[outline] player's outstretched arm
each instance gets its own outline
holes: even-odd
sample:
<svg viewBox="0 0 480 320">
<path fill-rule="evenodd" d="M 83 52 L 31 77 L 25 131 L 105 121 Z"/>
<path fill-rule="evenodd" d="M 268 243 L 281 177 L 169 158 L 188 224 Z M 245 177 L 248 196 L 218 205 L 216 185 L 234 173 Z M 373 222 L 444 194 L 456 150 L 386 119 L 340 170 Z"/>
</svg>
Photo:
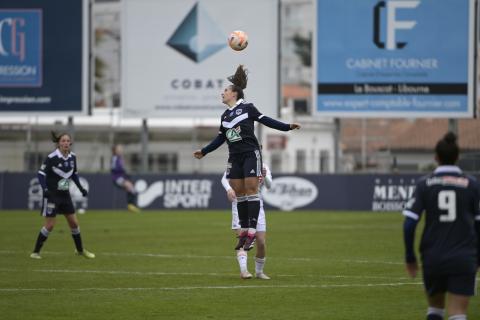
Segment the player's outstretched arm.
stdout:
<svg viewBox="0 0 480 320">
<path fill-rule="evenodd" d="M 215 150 L 222 145 L 225 141 L 225 135 L 222 134 L 224 133 L 219 132 L 219 133 L 215 139 L 206 146 L 200 150 L 195 151 L 193 154 L 195 158 L 200 159 L 204 157 L 207 154 Z"/>
<path fill-rule="evenodd" d="M 276 120 L 267 116 L 262 115 L 258 118 L 258 122 L 259 122 L 271 128 L 276 129 L 282 131 L 288 131 L 296 129 L 300 129 L 301 126 L 297 123 L 289 124 Z"/>
</svg>

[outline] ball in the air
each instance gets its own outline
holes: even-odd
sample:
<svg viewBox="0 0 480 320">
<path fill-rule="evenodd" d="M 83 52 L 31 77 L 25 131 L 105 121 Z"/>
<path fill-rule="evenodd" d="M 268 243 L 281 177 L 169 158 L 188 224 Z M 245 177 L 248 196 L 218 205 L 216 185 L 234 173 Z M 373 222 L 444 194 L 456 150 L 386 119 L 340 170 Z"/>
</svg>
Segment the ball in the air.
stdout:
<svg viewBox="0 0 480 320">
<path fill-rule="evenodd" d="M 236 51 L 240 51 L 246 48 L 248 44 L 248 36 L 244 31 L 236 30 L 238 31 L 234 31 L 229 35 L 228 39 L 228 43 L 231 48 Z"/>
</svg>

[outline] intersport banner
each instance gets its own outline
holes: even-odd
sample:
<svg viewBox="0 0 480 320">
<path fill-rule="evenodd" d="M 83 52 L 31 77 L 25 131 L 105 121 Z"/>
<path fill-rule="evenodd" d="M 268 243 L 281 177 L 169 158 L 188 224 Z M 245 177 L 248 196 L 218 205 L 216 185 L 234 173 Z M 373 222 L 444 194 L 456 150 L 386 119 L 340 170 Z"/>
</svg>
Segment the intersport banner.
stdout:
<svg viewBox="0 0 480 320">
<path fill-rule="evenodd" d="M 475 4 L 475 0 L 316 0 L 317 20 L 315 42 L 315 63 L 316 79 L 314 85 L 317 116 L 355 117 L 472 117 L 474 112 L 474 90 Z"/>
<path fill-rule="evenodd" d="M 414 192 L 416 181 L 422 176 L 417 174 L 407 175 L 401 174 L 389 175 L 385 174 L 345 175 L 275 175 L 270 190 L 262 189 L 262 196 L 266 210 L 282 210 L 286 211 L 305 210 L 351 210 L 400 212 Z M 203 210 L 212 209 L 231 210 L 231 205 L 228 201 L 221 182 L 222 175 L 156 175 L 134 176 L 135 185 L 138 195 L 138 206 L 145 210 L 157 210 L 161 209 L 176 210 Z M 73 183 L 69 187 L 76 209 L 126 209 L 126 193 L 113 185 L 111 178 L 108 174 L 87 174 L 80 177 L 81 183 L 90 193 L 85 199 Z M 42 202 L 42 191 L 35 174 L 19 173 L 0 173 L 0 209 L 24 209 L 39 210 Z"/>
<path fill-rule="evenodd" d="M 267 115 L 276 116 L 278 107 L 278 0 L 246 0 L 241 2 L 230 0 L 183 0 L 169 1 L 147 0 L 122 0 L 122 117 L 150 118 L 155 117 L 171 117 L 192 119 L 199 118 L 219 118 L 225 109 L 220 96 L 226 86 L 231 83 L 226 78 L 233 75 L 238 65 L 243 64 L 249 71 L 249 79 L 245 94 L 246 100 L 254 103 L 260 111 Z M 234 51 L 227 44 L 227 39 L 230 33 L 236 30 L 245 31 L 249 37 L 249 46 L 242 51 Z"/>
</svg>

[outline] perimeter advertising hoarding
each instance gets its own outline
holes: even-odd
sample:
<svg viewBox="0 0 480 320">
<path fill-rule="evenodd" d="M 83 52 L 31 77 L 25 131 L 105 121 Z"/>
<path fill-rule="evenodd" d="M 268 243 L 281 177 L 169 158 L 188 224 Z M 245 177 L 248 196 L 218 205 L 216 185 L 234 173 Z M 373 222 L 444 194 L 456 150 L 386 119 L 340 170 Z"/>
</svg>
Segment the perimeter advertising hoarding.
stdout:
<svg viewBox="0 0 480 320">
<path fill-rule="evenodd" d="M 352 210 L 401 212 L 414 191 L 420 174 L 377 174 L 355 175 L 342 174 L 340 175 L 312 175 L 274 176 L 272 185 L 269 190 L 262 189 L 262 196 L 266 210 L 282 210 L 286 211 L 307 210 Z M 227 201 L 226 193 L 221 183 L 222 174 L 215 175 L 211 174 L 185 175 L 173 174 L 151 174 L 134 176 L 138 197 L 138 206 L 143 209 L 194 210 L 221 209 L 227 212 L 231 210 L 231 204 Z M 80 177 L 81 183 L 89 192 L 88 198 L 83 197 L 74 184 L 71 184 L 70 190 L 76 209 L 126 209 L 126 192 L 115 187 L 109 174 L 85 174 Z M 35 173 L 6 173 L 0 173 L 0 209 L 39 209 L 42 203 L 42 190 Z"/>
<path fill-rule="evenodd" d="M 277 115 L 278 91 L 277 71 L 278 65 L 278 0 L 245 0 L 240 3 L 232 0 L 204 0 L 200 1 L 188 0 L 167 1 L 149 0 L 124 0 L 122 10 L 122 113 L 124 117 L 137 117 L 218 118 L 226 108 L 221 101 L 220 95 L 229 83 L 226 78 L 234 73 L 238 64 L 244 64 L 249 71 L 249 82 L 245 92 L 246 100 L 254 103 L 261 112 L 273 116 Z M 227 46 L 227 37 L 233 30 L 244 30 L 249 36 L 249 45 L 244 51 L 236 52 Z"/>
<path fill-rule="evenodd" d="M 84 0 L 2 0 L 0 4 L 0 110 L 1 114 L 26 115 L 37 115 L 52 113 L 78 114 L 86 112 L 88 105 L 88 31 L 89 26 L 88 1 Z"/>
<path fill-rule="evenodd" d="M 475 8 L 474 0 L 316 0 L 317 15 L 315 45 L 315 60 L 316 79 L 314 83 L 316 114 L 320 116 L 351 117 L 472 117 L 474 108 L 474 35 Z"/>
</svg>

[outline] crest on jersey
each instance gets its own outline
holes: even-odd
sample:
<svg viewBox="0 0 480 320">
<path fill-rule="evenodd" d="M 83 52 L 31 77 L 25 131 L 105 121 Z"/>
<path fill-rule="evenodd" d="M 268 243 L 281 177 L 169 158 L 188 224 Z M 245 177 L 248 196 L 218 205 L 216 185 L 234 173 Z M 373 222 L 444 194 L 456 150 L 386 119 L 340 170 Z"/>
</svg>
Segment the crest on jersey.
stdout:
<svg viewBox="0 0 480 320">
<path fill-rule="evenodd" d="M 235 111 L 236 115 L 238 115 L 242 114 L 243 110 L 242 109 L 238 109 Z"/>
<path fill-rule="evenodd" d="M 228 129 L 226 132 L 226 137 L 230 142 L 234 142 L 242 140 L 242 138 L 240 135 L 241 130 L 240 126 L 236 126 L 238 127 Z"/>
</svg>

